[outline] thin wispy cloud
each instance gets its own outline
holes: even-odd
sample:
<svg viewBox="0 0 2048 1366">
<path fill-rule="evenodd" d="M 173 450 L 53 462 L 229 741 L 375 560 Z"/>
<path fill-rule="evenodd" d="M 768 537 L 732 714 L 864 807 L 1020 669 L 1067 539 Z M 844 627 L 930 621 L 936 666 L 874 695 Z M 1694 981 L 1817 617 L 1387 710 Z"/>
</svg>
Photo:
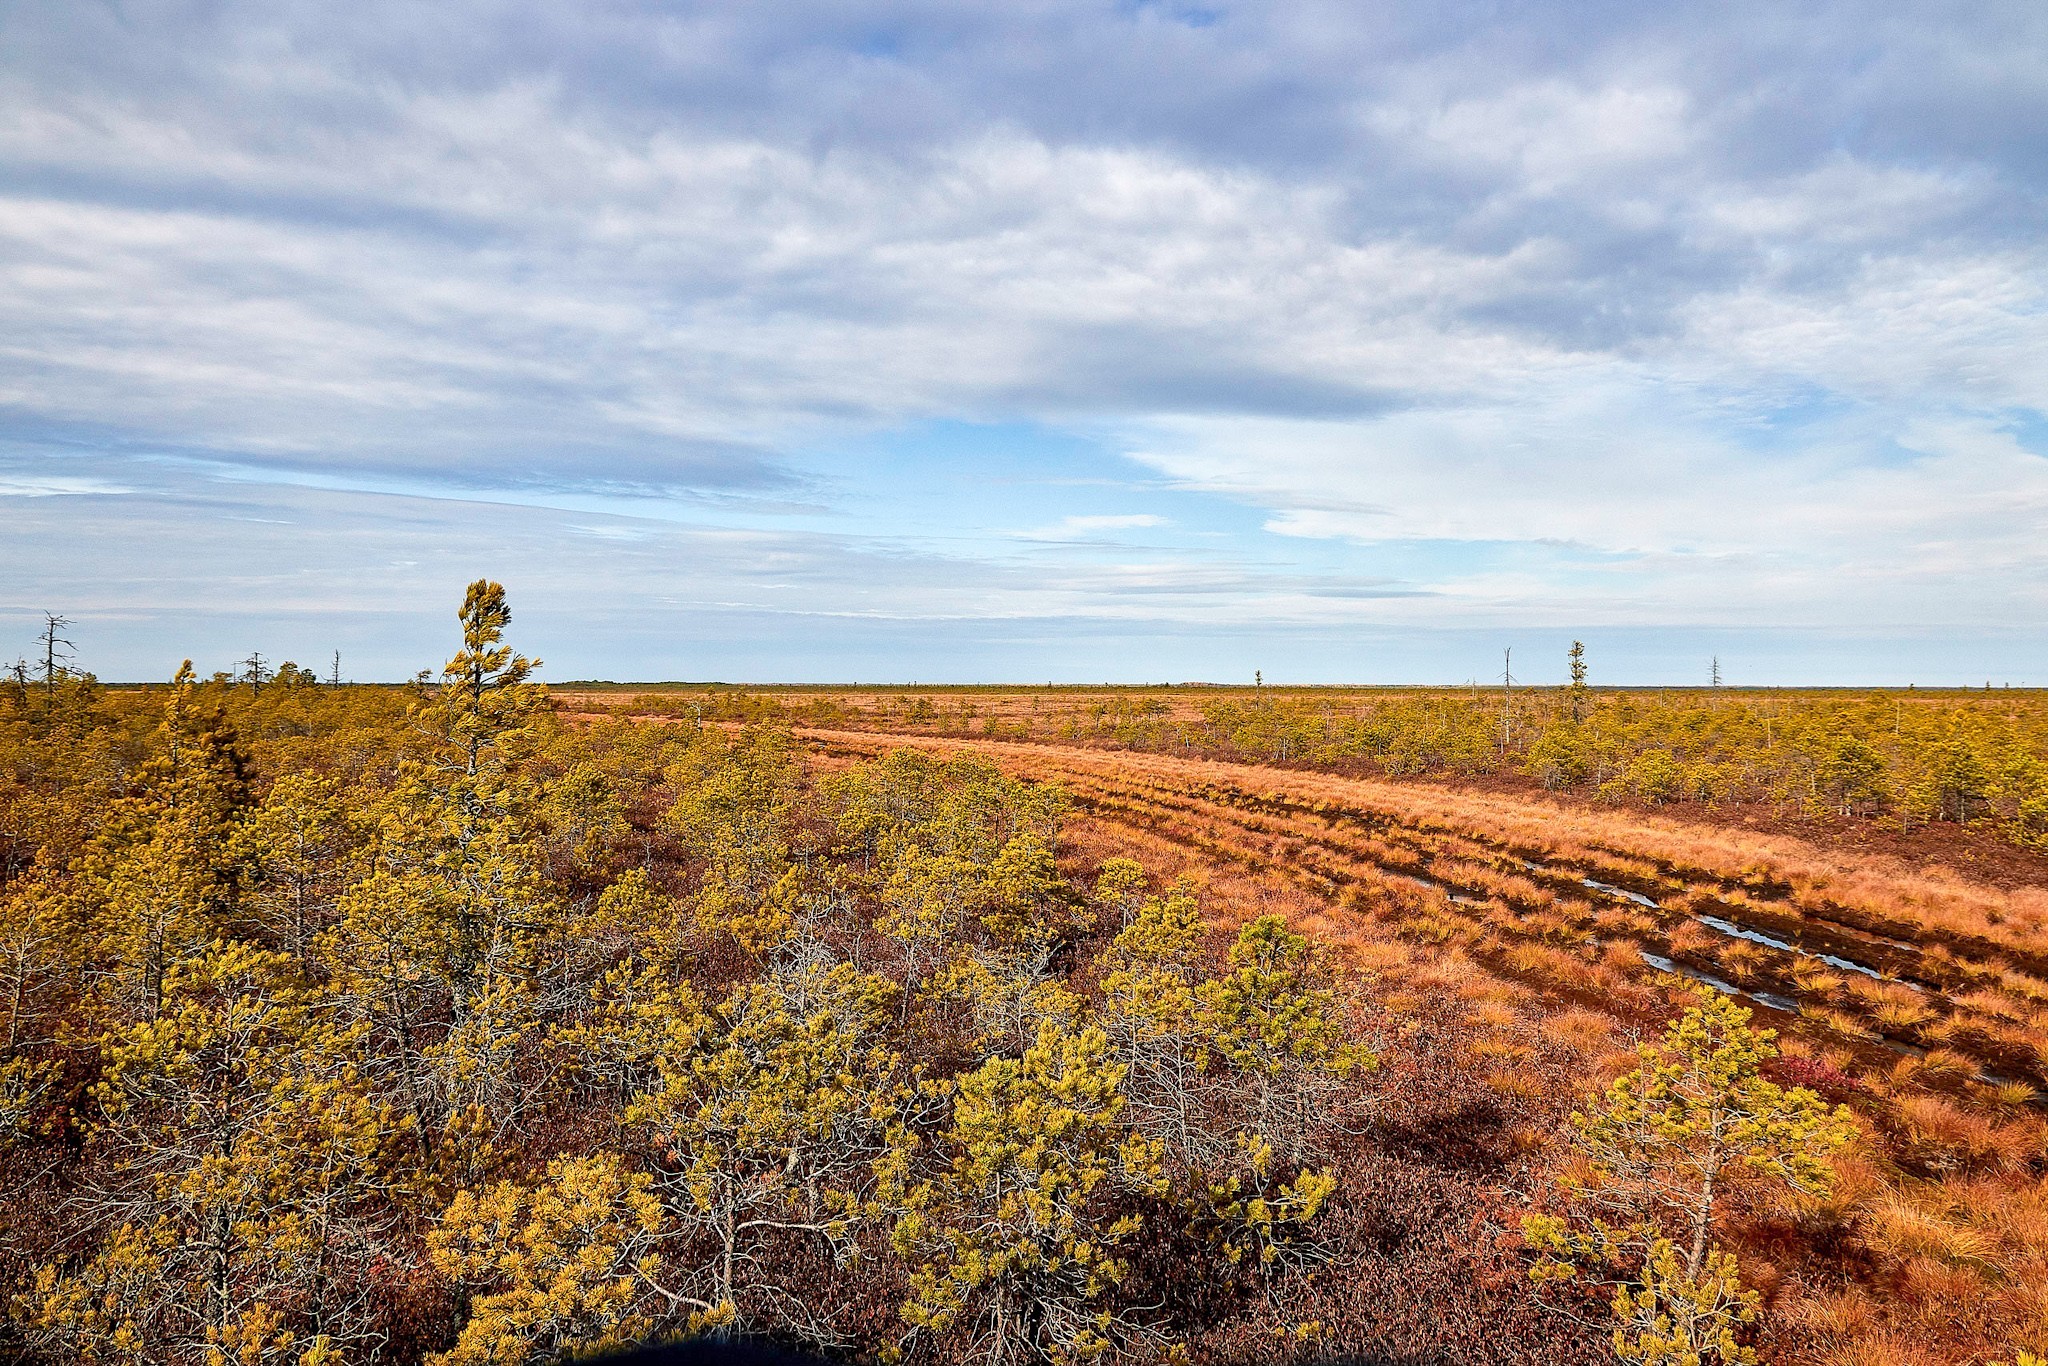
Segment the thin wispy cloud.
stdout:
<svg viewBox="0 0 2048 1366">
<path fill-rule="evenodd" d="M 1169 519 L 1153 514 L 1086 514 L 1066 516 L 1049 526 L 1013 533 L 1019 539 L 1037 541 L 1062 541 L 1107 533 L 1150 529 L 1169 526 Z"/>
<path fill-rule="evenodd" d="M 661 639 L 708 641 L 692 669 L 820 677 L 876 659 L 884 640 L 774 625 L 784 612 L 892 622 L 1046 621 L 1019 669 L 1104 673 L 1090 623 L 1140 623 L 1214 675 L 1261 656 L 1256 631 L 1607 629 L 1694 654 L 1709 631 L 1770 630 L 1783 676 L 1840 668 L 1853 635 L 1877 676 L 1888 649 L 1935 632 L 1988 640 L 2048 610 L 2048 233 L 2048 12 L 2037 5 L 1280 5 L 615 4 L 456 0 L 444 5 L 17 6 L 0 19 L 0 482 L 11 608 L 207 610 L 225 658 L 342 609 L 382 622 L 365 665 L 407 674 L 439 630 L 386 611 L 516 564 L 537 612 L 607 594 L 666 625 L 535 622 L 563 635 L 551 658 L 572 672 L 670 672 Z M 163 644 L 110 616 L 95 645 L 110 673 L 160 673 Z M 233 517 L 292 521 L 280 558 L 241 554 L 207 528 Z M 919 677 L 963 659 L 957 626 L 886 639 Z M 35 548 L 90 539 L 102 551 L 90 573 L 36 558 Z M 2048 676 L 2039 634 L 2013 658 Z M 1428 667 L 1462 678 L 1458 643 Z M 749 635 L 700 615 L 746 611 Z"/>
<path fill-rule="evenodd" d="M 1071 516 L 1063 520 L 1063 526 L 1076 531 L 1125 529 L 1159 527 L 1167 524 L 1167 519 L 1153 514 L 1128 514 L 1124 515 L 1105 515 Z"/>
<path fill-rule="evenodd" d="M 129 487 L 95 478 L 56 475 L 48 476 L 25 475 L 0 477 L 0 497 L 15 498 L 37 498 L 91 495 L 109 496 L 133 492 Z"/>
</svg>

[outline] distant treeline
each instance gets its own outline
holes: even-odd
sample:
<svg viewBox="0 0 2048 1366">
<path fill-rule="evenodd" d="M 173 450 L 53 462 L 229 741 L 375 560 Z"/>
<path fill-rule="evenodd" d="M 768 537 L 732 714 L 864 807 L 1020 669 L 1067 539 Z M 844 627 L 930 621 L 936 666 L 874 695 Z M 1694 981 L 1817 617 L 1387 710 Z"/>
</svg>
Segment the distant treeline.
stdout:
<svg viewBox="0 0 2048 1366">
<path fill-rule="evenodd" d="M 714 720 L 886 726 L 942 733 L 1103 744 L 1149 752 L 1426 777 L 1530 777 L 1550 790 L 1644 803 L 1773 804 L 1811 811 L 1880 817 L 1905 825 L 1937 821 L 1990 824 L 2021 845 L 2048 846 L 2048 697 L 2036 690 L 1924 693 L 1890 691 L 1531 688 L 1345 690 L 1233 690 L 1208 693 L 1021 691 L 1010 694 L 802 694 L 725 690 L 634 698 L 624 709 Z"/>
</svg>

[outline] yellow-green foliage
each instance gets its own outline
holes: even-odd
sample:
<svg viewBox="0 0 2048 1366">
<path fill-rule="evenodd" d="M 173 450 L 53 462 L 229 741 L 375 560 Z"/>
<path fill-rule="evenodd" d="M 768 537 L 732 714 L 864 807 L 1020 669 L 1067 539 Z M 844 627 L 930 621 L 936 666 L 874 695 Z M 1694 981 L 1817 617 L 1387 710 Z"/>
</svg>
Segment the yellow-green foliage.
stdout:
<svg viewBox="0 0 2048 1366">
<path fill-rule="evenodd" d="M 876 1357 L 1035 1362 L 1170 1352 L 1173 1323 L 1137 1300 L 1133 1269 L 1172 1239 L 1209 1305 L 1269 1303 L 1310 1260 L 1342 1188 L 1326 1150 L 1346 1141 L 1370 1060 L 1319 950 L 1272 916 L 1217 944 L 1188 885 L 1154 899 L 1136 862 L 1105 859 L 1085 892 L 1062 865 L 1063 795 L 976 762 L 902 753 L 816 777 L 786 730 L 561 723 L 515 648 L 503 589 L 480 580 L 459 612 L 463 643 L 436 680 L 393 689 L 325 687 L 296 667 L 263 687 L 182 671 L 168 688 L 108 691 L 85 679 L 0 698 L 0 1201 L 38 1213 L 0 1228 L 1 1351 L 34 1361 L 272 1366 L 541 1361 L 648 1337 L 759 1332 Z"/>
<path fill-rule="evenodd" d="M 1833 1177 L 1831 1157 L 1855 1132 L 1850 1115 L 1801 1088 L 1784 1089 L 1761 1075 L 1760 1064 L 1776 1054 L 1773 1031 L 1753 1029 L 1749 1010 L 1703 987 L 1659 1043 L 1642 1047 L 1639 1066 L 1616 1080 L 1597 1105 L 1570 1118 L 1582 1164 L 1562 1178 L 1569 1205 L 1563 1214 L 1533 1214 L 1524 1220 L 1525 1238 L 1540 1253 L 1530 1272 L 1538 1282 L 1570 1281 L 1587 1272 L 1615 1287 L 1616 1349 L 1628 1361 L 1685 1363 L 1753 1361 L 1734 1334 L 1756 1317 L 1756 1298 L 1742 1291 L 1735 1259 L 1712 1245 L 1715 1218 L 1758 1186 L 1777 1186 L 1808 1197 L 1826 1193 Z"/>
<path fill-rule="evenodd" d="M 1520 773 L 1553 788 L 1622 800 L 1780 803 L 1821 811 L 1875 813 L 1898 822 L 1987 821 L 2023 844 L 2048 842 L 2048 706 L 2039 690 L 1754 691 L 1714 688 L 1655 690 L 1593 688 L 1581 686 L 1494 688 L 1072 690 L 1040 699 L 1001 729 L 1020 738 L 1082 739 L 1174 754 L 1328 766 L 1368 763 L 1392 775 Z M 834 707 L 851 707 L 888 726 L 966 731 L 966 714 L 928 705 L 921 713 L 876 699 L 841 697 Z"/>
<path fill-rule="evenodd" d="M 479 1290 L 455 1348 L 434 1358 L 438 1366 L 465 1366 L 552 1360 L 565 1346 L 587 1351 L 632 1344 L 648 1336 L 669 1306 L 661 1291 L 663 1210 L 646 1175 L 627 1172 L 618 1157 L 601 1155 L 551 1162 L 545 1180 L 532 1187 L 504 1181 L 483 1190 L 459 1192 L 427 1242 L 435 1268 L 452 1281 Z"/>
<path fill-rule="evenodd" d="M 1126 1270 L 1117 1250 L 1144 1226 L 1135 1213 L 1104 1219 L 1091 1197 L 1112 1178 L 1149 1190 L 1161 1186 L 1157 1149 L 1119 1125 L 1121 1068 L 1099 1028 L 1070 1034 L 1049 1023 L 1020 1058 L 994 1058 L 959 1080 L 950 1124 L 938 1141 L 951 1160 L 945 1174 L 908 1190 L 891 1242 L 912 1264 L 911 1292 L 903 1313 L 913 1326 L 943 1333 L 965 1317 L 987 1361 L 1092 1360 L 1117 1345 L 1118 1317 L 1113 1295 Z"/>
<path fill-rule="evenodd" d="M 1700 1366 L 1707 1361 L 1747 1366 L 1757 1361 L 1756 1351 L 1739 1340 L 1738 1333 L 1758 1319 L 1760 1294 L 1742 1287 L 1735 1257 L 1719 1250 L 1710 1251 L 1696 1272 L 1688 1269 L 1680 1250 L 1668 1240 L 1658 1238 L 1649 1249 L 1636 1282 L 1615 1288 L 1613 1350 L 1621 1361 L 1652 1366 Z"/>
</svg>

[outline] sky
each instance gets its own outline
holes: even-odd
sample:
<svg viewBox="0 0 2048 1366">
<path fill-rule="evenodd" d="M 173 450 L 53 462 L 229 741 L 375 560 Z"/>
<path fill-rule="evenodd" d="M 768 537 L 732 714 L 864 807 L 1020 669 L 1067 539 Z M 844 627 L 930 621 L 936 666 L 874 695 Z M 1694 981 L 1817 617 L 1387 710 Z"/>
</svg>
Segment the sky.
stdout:
<svg viewBox="0 0 2048 1366">
<path fill-rule="evenodd" d="M 2048 10 L 2038 1 L 1800 3 L 1447 0 L 1443 3 L 645 3 L 638 1 L 23 0 L 0 8 L 0 656 L 30 653 L 42 611 L 70 616 L 79 665 L 113 680 L 228 667 L 254 650 L 364 679 L 404 678 L 452 653 L 463 585 L 490 576 L 511 593 L 514 644 L 546 660 L 543 677 L 765 681 L 1453 682 L 1499 675 L 1558 682 L 1570 640 L 1585 639 L 1596 683 L 1739 683 L 2048 683 Z"/>
</svg>

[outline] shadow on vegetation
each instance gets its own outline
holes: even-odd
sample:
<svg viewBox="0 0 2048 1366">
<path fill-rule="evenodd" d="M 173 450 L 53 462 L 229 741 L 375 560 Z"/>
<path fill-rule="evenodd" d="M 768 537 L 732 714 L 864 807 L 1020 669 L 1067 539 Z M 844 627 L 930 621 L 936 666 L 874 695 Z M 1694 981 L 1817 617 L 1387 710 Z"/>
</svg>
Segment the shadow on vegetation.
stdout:
<svg viewBox="0 0 2048 1366">
<path fill-rule="evenodd" d="M 1402 1120 L 1384 1115 L 1371 1131 L 1374 1144 L 1382 1151 L 1440 1170 L 1464 1173 L 1496 1172 L 1502 1167 L 1498 1138 L 1508 1122 L 1498 1103 L 1490 1099 L 1472 1099 L 1444 1112 L 1413 1114 Z"/>
<path fill-rule="evenodd" d="M 827 1366 L 821 1358 L 793 1353 L 767 1345 L 729 1340 L 695 1340 L 686 1342 L 648 1345 L 595 1356 L 577 1354 L 557 1359 L 559 1366 L 645 1366 Z"/>
<path fill-rule="evenodd" d="M 765 1344 L 738 1341 L 705 1339 L 676 1343 L 649 1345 L 594 1357 L 586 1355 L 560 1358 L 556 1366 L 833 1366 L 826 1359 L 791 1352 Z M 1330 1355 L 1304 1359 L 1300 1366 L 1441 1366 L 1441 1357 Z M 1271 1359 L 1243 1357 L 1243 1366 L 1252 1366 L 1253 1361 Z"/>
</svg>

